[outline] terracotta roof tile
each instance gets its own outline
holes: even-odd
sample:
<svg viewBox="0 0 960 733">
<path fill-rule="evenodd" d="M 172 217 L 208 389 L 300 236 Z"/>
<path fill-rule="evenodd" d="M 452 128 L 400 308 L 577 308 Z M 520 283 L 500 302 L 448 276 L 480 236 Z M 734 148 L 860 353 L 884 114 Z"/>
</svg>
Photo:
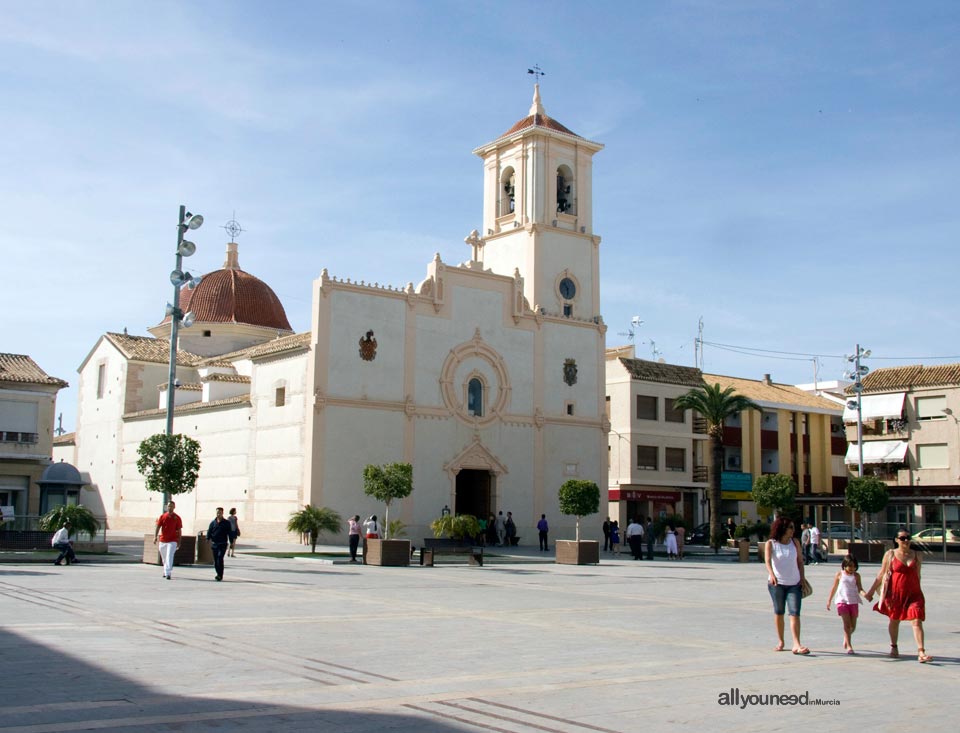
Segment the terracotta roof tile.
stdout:
<svg viewBox="0 0 960 733">
<path fill-rule="evenodd" d="M 224 268 L 204 275 L 199 285 L 193 289 L 185 288 L 181 290 L 180 308 L 184 312 L 193 311 L 195 323 L 234 323 L 266 327 L 288 332 L 292 330 L 280 300 L 269 286 L 257 277 L 237 268 Z M 169 315 L 162 321 L 169 322 Z"/>
<path fill-rule="evenodd" d="M 525 129 L 533 127 L 541 127 L 576 137 L 581 137 L 557 121 L 545 114 L 532 114 L 518 121 L 500 137 L 505 137 Z"/>
<path fill-rule="evenodd" d="M 106 336 L 129 360 L 156 363 L 168 363 L 170 345 L 168 340 L 149 337 L 107 332 Z M 177 365 L 182 366 L 193 367 L 198 365 L 203 359 L 203 357 L 178 349 L 177 356 Z"/>
<path fill-rule="evenodd" d="M 701 369 L 633 358 L 621 358 L 619 360 L 631 375 L 632 379 L 694 387 L 702 386 L 703 382 Z"/>
<path fill-rule="evenodd" d="M 0 381 L 5 381 L 56 386 L 63 388 L 69 386 L 67 381 L 47 375 L 29 356 L 16 354 L 0 353 Z"/>
<path fill-rule="evenodd" d="M 960 363 L 928 366 L 920 365 L 913 365 L 897 367 L 881 368 L 866 374 L 862 380 L 863 392 L 881 392 L 919 388 L 949 386 L 955 386 L 960 385 Z M 847 388 L 847 394 L 853 394 L 852 386 Z"/>
<path fill-rule="evenodd" d="M 76 432 L 69 432 L 58 436 L 54 436 L 51 443 L 55 446 L 62 445 L 73 445 L 76 441 Z"/>
<path fill-rule="evenodd" d="M 232 366 L 232 362 L 241 359 L 255 359 L 284 352 L 310 348 L 312 333 L 308 332 L 284 336 L 230 353 L 210 358 L 203 363 L 204 366 Z"/>
<path fill-rule="evenodd" d="M 838 403 L 805 391 L 791 385 L 772 382 L 768 384 L 761 380 L 753 380 L 720 375 L 704 374 L 702 379 L 709 384 L 720 384 L 722 388 L 733 387 L 736 393 L 746 397 L 761 405 L 787 405 L 824 411 L 842 415 L 843 407 Z"/>
<path fill-rule="evenodd" d="M 209 402 L 198 401 L 176 406 L 174 410 L 174 414 L 189 413 L 224 407 L 239 406 L 250 406 L 251 403 L 249 395 L 242 395 Z M 166 414 L 166 408 L 155 408 L 151 409 L 123 414 L 124 419 L 152 417 Z"/>
<path fill-rule="evenodd" d="M 249 376 L 236 374 L 231 374 L 213 373 L 201 378 L 201 382 L 219 382 L 230 383 L 251 384 L 251 379 Z"/>
</svg>

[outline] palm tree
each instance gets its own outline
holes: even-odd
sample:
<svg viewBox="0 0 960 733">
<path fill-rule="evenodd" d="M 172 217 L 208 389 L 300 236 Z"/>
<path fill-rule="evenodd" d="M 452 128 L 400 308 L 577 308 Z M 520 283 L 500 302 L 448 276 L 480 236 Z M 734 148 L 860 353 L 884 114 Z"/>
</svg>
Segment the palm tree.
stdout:
<svg viewBox="0 0 960 733">
<path fill-rule="evenodd" d="M 723 464 L 723 425 L 726 418 L 737 413 L 750 409 L 761 410 L 759 406 L 747 397 L 736 394 L 733 386 L 722 389 L 718 382 L 712 386 L 707 384 L 691 390 L 678 398 L 674 403 L 675 409 L 690 409 L 700 414 L 707 422 L 707 432 L 711 439 L 712 463 L 710 494 L 710 509 L 711 545 L 716 553 L 722 544 L 723 530 L 720 524 L 721 476 Z"/>
<path fill-rule="evenodd" d="M 99 521 L 86 506 L 79 505 L 60 505 L 51 510 L 40 519 L 38 526 L 43 531 L 56 531 L 68 520 L 71 524 L 71 530 L 74 535 L 88 534 L 92 539 L 100 530 L 101 526 Z"/>
<path fill-rule="evenodd" d="M 315 553 L 318 536 L 321 532 L 341 532 L 342 520 L 338 513 L 325 507 L 313 507 L 307 505 L 298 512 L 293 512 L 287 526 L 288 531 L 309 535 L 312 553 Z"/>
</svg>

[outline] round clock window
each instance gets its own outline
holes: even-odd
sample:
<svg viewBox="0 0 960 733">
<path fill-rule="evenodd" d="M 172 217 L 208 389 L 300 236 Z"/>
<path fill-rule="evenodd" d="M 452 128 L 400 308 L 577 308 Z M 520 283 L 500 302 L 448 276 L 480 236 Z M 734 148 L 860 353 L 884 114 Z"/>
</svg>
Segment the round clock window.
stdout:
<svg viewBox="0 0 960 733">
<path fill-rule="evenodd" d="M 562 297 L 568 300 L 574 298 L 576 291 L 576 284 L 569 278 L 563 278 L 559 284 L 559 291 Z"/>
</svg>

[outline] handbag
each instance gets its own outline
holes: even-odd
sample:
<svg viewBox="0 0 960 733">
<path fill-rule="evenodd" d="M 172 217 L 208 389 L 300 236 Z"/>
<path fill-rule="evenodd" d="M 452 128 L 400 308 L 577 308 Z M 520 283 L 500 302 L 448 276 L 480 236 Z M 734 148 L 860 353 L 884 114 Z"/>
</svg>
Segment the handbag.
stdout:
<svg viewBox="0 0 960 733">
<path fill-rule="evenodd" d="M 804 577 L 801 582 L 801 595 L 803 599 L 809 596 L 813 593 L 812 587 L 808 580 Z"/>
</svg>

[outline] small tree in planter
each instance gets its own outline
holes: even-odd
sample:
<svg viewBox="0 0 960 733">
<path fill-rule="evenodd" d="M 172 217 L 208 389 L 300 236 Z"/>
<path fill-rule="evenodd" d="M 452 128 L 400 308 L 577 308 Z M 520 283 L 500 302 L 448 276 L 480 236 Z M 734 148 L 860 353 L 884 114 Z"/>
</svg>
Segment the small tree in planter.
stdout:
<svg viewBox="0 0 960 733">
<path fill-rule="evenodd" d="M 584 564 L 590 562 L 599 563 L 599 543 L 595 541 L 581 541 L 579 524 L 582 517 L 594 514 L 599 511 L 600 489 L 594 481 L 572 479 L 565 482 L 560 488 L 558 494 L 560 512 L 566 516 L 576 516 L 576 540 L 572 542 L 561 540 L 555 541 L 556 553 L 556 562 L 564 564 Z"/>
<path fill-rule="evenodd" d="M 765 474 L 755 479 L 752 491 L 753 499 L 758 507 L 774 510 L 776 515 L 786 510 L 793 508 L 798 489 L 796 484 L 792 477 L 778 473 L 776 474 Z"/>
<path fill-rule="evenodd" d="M 369 464 L 363 469 L 364 493 L 384 503 L 386 507 L 383 524 L 389 534 L 390 521 L 389 516 L 390 505 L 394 499 L 401 499 L 409 496 L 413 489 L 412 476 L 412 465 L 408 463 L 393 463 L 380 466 Z"/>
<path fill-rule="evenodd" d="M 872 514 L 884 510 L 889 502 L 889 492 L 885 483 L 879 478 L 872 476 L 866 477 L 855 477 L 848 481 L 845 500 L 848 507 L 862 514 Z M 867 527 L 863 526 L 866 533 Z"/>
<path fill-rule="evenodd" d="M 337 533 L 341 531 L 342 519 L 338 513 L 326 507 L 313 507 L 307 504 L 303 509 L 292 513 L 287 526 L 288 531 L 310 536 L 311 553 L 315 553 L 319 534 L 323 532 Z"/>
<path fill-rule="evenodd" d="M 142 441 L 138 448 L 137 470 L 144 476 L 147 490 L 161 492 L 166 496 L 190 492 L 195 488 L 201 464 L 200 459 L 201 446 L 199 442 L 183 434 L 155 434 Z"/>
<path fill-rule="evenodd" d="M 366 541 L 364 560 L 366 564 L 385 565 L 408 565 L 411 553 L 409 540 L 390 540 L 390 533 L 392 524 L 388 517 L 392 500 L 406 498 L 413 490 L 412 465 L 408 463 L 392 463 L 381 466 L 371 464 L 366 466 L 363 471 L 364 493 L 384 503 L 386 507 L 383 524 L 387 535 L 382 539 L 371 539 Z"/>
</svg>

